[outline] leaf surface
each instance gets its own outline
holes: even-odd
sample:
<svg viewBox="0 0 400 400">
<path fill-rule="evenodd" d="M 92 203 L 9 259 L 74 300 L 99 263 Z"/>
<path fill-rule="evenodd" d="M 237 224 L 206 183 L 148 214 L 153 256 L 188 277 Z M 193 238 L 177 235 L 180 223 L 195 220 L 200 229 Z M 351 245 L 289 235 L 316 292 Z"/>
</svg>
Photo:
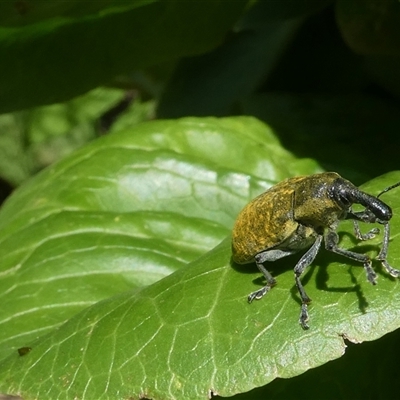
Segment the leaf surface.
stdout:
<svg viewBox="0 0 400 400">
<path fill-rule="evenodd" d="M 141 124 L 130 130 L 113 134 L 95 142 L 40 174 L 18 190 L 0 212 L 0 249 L 3 262 L 0 277 L 3 306 L 0 314 L 2 361 L 0 365 L 0 392 L 21 395 L 24 399 L 43 398 L 107 398 L 205 399 L 213 394 L 229 396 L 264 385 L 277 377 L 290 378 L 341 356 L 345 350 L 344 338 L 357 342 L 376 339 L 400 326 L 399 283 L 373 262 L 380 279 L 375 287 L 366 282 L 364 270 L 359 265 L 323 250 L 301 279 L 313 301 L 310 307 L 311 330 L 304 332 L 298 323 L 300 305 L 291 270 L 299 257 L 293 256 L 271 264 L 270 270 L 279 282 L 263 300 L 247 304 L 247 295 L 264 283 L 254 265 L 238 266 L 231 263 L 229 230 L 237 213 L 246 202 L 271 184 L 265 177 L 280 180 L 290 175 L 312 173 L 318 170 L 312 161 L 298 160 L 281 148 L 269 129 L 253 118 L 187 118 L 176 121 L 159 121 Z M 389 260 L 394 267 L 400 264 L 400 250 L 396 243 L 400 230 L 400 205 L 395 190 L 381 196 L 394 209 Z M 344 223 L 340 226 L 341 246 L 377 256 L 382 236 L 361 244 L 355 242 L 351 224 Z M 364 189 L 373 194 L 400 179 L 399 172 L 369 182 Z M 227 235 L 220 245 L 207 252 Z"/>
<path fill-rule="evenodd" d="M 177 121 L 160 121 L 140 125 L 135 128 L 107 136 L 82 149 L 58 164 L 44 171 L 14 193 L 0 213 L 0 252 L 2 260 L 0 275 L 0 290 L 3 306 L 0 312 L 0 357 L 4 356 L 57 326 L 82 309 L 98 301 L 129 289 L 153 283 L 208 251 L 227 235 L 238 211 L 250 198 L 263 191 L 271 182 L 299 172 L 315 170 L 315 163 L 298 160 L 283 150 L 268 128 L 253 118 L 189 119 Z M 269 175 L 270 182 L 256 176 L 264 171 Z"/>
<path fill-rule="evenodd" d="M 248 304 L 245 296 L 260 283 L 259 274 L 252 267 L 231 267 L 229 238 L 204 256 L 149 287 L 124 293 L 90 307 L 44 338 L 31 345 L 32 351 L 22 357 L 16 354 L 1 364 L 1 381 L 6 383 L 8 392 L 22 394 L 26 399 L 40 397 L 43 392 L 53 398 L 63 393 L 62 398 L 137 398 L 141 396 L 158 399 L 205 399 L 212 394 L 227 396 L 263 385 L 277 377 L 288 378 L 341 356 L 345 350 L 344 338 L 357 342 L 375 339 L 398 327 L 400 321 L 399 282 L 391 278 L 374 263 L 379 275 L 379 284 L 375 287 L 366 282 L 364 269 L 340 259 L 332 260 L 331 253 L 323 252 L 303 279 L 309 294 L 314 300 L 310 308 L 311 328 L 305 332 L 298 325 L 299 306 L 291 269 L 280 262 L 275 266 L 278 285 L 261 301 Z M 395 244 L 399 234 L 399 219 L 395 215 L 392 226 L 392 237 L 389 260 L 393 265 L 400 264 L 400 253 Z M 366 187 L 372 190 L 400 178 L 399 172 L 375 181 Z M 388 193 L 385 199 L 392 204 L 395 212 L 400 209 L 395 193 Z M 374 255 L 379 246 L 379 239 L 374 239 L 369 245 Z M 342 245 L 350 244 L 353 238 L 349 235 Z M 365 245 L 355 247 L 360 251 L 365 251 Z M 345 225 L 341 231 L 347 237 L 347 229 Z"/>
</svg>

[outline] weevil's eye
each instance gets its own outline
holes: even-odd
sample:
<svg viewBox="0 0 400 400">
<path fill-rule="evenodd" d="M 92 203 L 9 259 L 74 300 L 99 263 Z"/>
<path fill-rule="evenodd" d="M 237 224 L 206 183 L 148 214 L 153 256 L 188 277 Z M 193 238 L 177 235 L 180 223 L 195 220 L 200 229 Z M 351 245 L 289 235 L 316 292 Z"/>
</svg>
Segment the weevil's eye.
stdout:
<svg viewBox="0 0 400 400">
<path fill-rule="evenodd" d="M 343 179 L 337 179 L 329 190 L 329 196 L 335 200 L 339 206 L 345 210 L 350 208 L 354 201 L 352 194 L 352 187 L 349 187 Z"/>
<path fill-rule="evenodd" d="M 349 208 L 352 204 L 350 200 L 342 193 L 339 193 L 338 200 L 343 206 L 345 208 Z"/>
<path fill-rule="evenodd" d="M 332 196 L 335 200 L 341 207 L 345 209 L 349 208 L 352 204 L 353 203 L 351 199 L 350 200 L 348 191 L 344 190 L 343 188 L 333 187 L 332 190 Z"/>
</svg>

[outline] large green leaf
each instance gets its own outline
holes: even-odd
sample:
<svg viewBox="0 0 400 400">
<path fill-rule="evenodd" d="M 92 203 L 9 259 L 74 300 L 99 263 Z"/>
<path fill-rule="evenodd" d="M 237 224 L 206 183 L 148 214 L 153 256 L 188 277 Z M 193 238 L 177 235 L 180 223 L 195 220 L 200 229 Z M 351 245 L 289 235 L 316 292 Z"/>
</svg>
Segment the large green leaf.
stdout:
<svg viewBox="0 0 400 400">
<path fill-rule="evenodd" d="M 198 54 L 209 50 L 222 41 L 227 32 L 246 7 L 248 0 L 184 2 L 175 0 L 140 0 L 124 2 L 118 0 L 101 2 L 44 2 L 40 1 L 18 2 L 9 0 L 1 2 L 0 10 L 0 58 L 8 61 L 0 63 L 0 113 L 33 106 L 63 101 L 110 81 L 118 75 L 165 62 L 169 62 L 183 56 Z"/>
<path fill-rule="evenodd" d="M 99 140 L 45 171 L 20 188 L 4 206 L 0 215 L 0 252 L 1 256 L 0 289 L 3 306 L 0 311 L 0 356 L 3 357 L 58 325 L 83 308 L 98 301 L 131 288 L 152 283 L 209 250 L 227 235 L 238 211 L 249 199 L 265 189 L 272 182 L 297 173 L 310 173 L 316 169 L 312 161 L 299 161 L 283 150 L 268 128 L 253 118 L 214 119 L 210 118 L 152 122 Z"/>
<path fill-rule="evenodd" d="M 280 180 L 289 175 L 312 173 L 316 171 L 314 162 L 296 159 L 281 148 L 269 129 L 253 118 L 210 118 L 144 123 L 124 132 L 112 134 L 93 143 L 33 179 L 14 194 L 0 213 L 0 248 L 2 261 L 0 279 L 3 306 L 0 312 L 2 361 L 0 365 L 0 392 L 20 395 L 24 398 L 137 398 L 145 396 L 157 399 L 185 398 L 202 399 L 217 393 L 228 396 L 263 385 L 278 377 L 291 377 L 341 356 L 345 350 L 344 338 L 357 342 L 375 339 L 400 326 L 399 284 L 374 263 L 379 275 L 379 284 L 374 287 L 366 282 L 364 270 L 355 263 L 323 251 L 303 278 L 307 291 L 314 301 L 310 307 L 311 329 L 305 333 L 298 324 L 299 300 L 294 285 L 292 268 L 298 257 L 293 257 L 271 264 L 271 270 L 279 284 L 262 300 L 248 305 L 246 295 L 263 283 L 254 265 L 232 266 L 229 237 L 213 250 L 206 252 L 228 234 L 236 214 L 243 204 L 270 184 L 265 178 Z M 389 258 L 393 266 L 400 266 L 400 248 L 396 243 L 400 229 L 400 204 L 394 190 L 381 196 L 394 210 Z M 381 236 L 364 244 L 355 243 L 350 223 L 342 223 L 342 246 L 377 255 Z M 399 172 L 369 182 L 363 189 L 373 194 L 400 179 Z"/>
<path fill-rule="evenodd" d="M 213 394 L 230 395 L 267 383 L 276 377 L 291 377 L 342 355 L 346 349 L 345 338 L 355 342 L 375 339 L 400 326 L 399 282 L 389 277 L 379 269 L 379 284 L 375 287 L 366 282 L 363 268 L 326 252 L 321 255 L 304 278 L 308 292 L 314 300 L 311 310 L 311 329 L 305 333 L 298 325 L 299 306 L 293 283 L 293 273 L 285 262 L 277 263 L 273 269 L 280 283 L 263 300 L 249 305 L 245 296 L 260 283 L 257 272 L 250 268 L 231 268 L 229 237 L 216 248 L 194 262 L 149 287 L 124 293 L 99 303 L 87 309 L 47 336 L 32 344 L 30 353 L 21 356 L 16 353 L 0 365 L 1 390 L 22 396 L 27 399 L 47 396 L 51 398 L 141 398 L 169 399 L 176 398 L 205 399 Z M 393 206 L 392 238 L 389 259 L 394 266 L 400 265 L 400 249 L 395 245 L 400 231 L 399 222 L 400 205 L 395 192 L 385 194 L 385 200 Z M 364 189 L 376 194 L 382 187 L 400 179 L 400 172 L 375 180 Z M 357 246 L 358 251 L 370 250 L 375 255 L 381 239 L 377 238 L 367 245 Z M 342 245 L 352 246 L 353 236 L 346 233 Z M 352 231 L 344 223 L 342 232 Z"/>
</svg>

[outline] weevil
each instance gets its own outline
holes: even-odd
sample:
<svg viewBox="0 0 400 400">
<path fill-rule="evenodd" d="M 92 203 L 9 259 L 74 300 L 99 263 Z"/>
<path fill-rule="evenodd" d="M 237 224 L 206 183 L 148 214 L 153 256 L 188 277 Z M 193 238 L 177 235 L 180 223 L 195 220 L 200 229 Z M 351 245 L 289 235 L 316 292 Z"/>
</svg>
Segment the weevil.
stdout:
<svg viewBox="0 0 400 400">
<path fill-rule="evenodd" d="M 233 261 L 238 264 L 255 263 L 266 280 L 266 285 L 247 296 L 250 303 L 255 299 L 261 299 L 276 284 L 276 280 L 264 266 L 265 261 L 274 261 L 303 250 L 307 250 L 294 267 L 294 278 L 301 300 L 301 309 L 299 322 L 303 329 L 309 329 L 308 305 L 311 301 L 302 284 L 300 277 L 308 266 L 314 261 L 323 241 L 326 249 L 363 264 L 369 283 L 376 285 L 377 277 L 369 256 L 339 247 L 338 224 L 343 220 L 353 220 L 356 239 L 367 240 L 373 238 L 380 231 L 376 227 L 362 235 L 358 222 L 382 224 L 384 228 L 382 246 L 376 259 L 380 261 L 388 273 L 395 278 L 400 277 L 400 271 L 390 266 L 387 259 L 390 231 L 389 222 L 392 217 L 392 209 L 379 198 L 382 194 L 400 185 L 399 182 L 385 189 L 376 197 L 362 191 L 335 172 L 325 172 L 306 176 L 290 178 L 275 185 L 254 199 L 239 213 L 232 232 L 232 253 Z M 352 204 L 359 204 L 366 208 L 362 211 L 352 211 Z"/>
</svg>

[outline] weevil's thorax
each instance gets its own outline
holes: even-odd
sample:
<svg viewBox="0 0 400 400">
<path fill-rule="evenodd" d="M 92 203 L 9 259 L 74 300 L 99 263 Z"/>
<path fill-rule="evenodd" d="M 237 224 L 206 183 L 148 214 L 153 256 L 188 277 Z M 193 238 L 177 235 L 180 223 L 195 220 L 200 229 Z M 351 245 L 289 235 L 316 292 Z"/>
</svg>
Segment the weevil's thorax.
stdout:
<svg viewBox="0 0 400 400">
<path fill-rule="evenodd" d="M 294 196 L 294 219 L 304 225 L 311 226 L 318 230 L 337 224 L 338 221 L 345 218 L 350 205 L 339 203 L 332 194 L 332 191 L 335 186 L 338 179 L 343 179 L 336 173 L 326 172 L 328 173 L 316 174 L 305 180 L 301 181 L 296 189 Z"/>
</svg>

